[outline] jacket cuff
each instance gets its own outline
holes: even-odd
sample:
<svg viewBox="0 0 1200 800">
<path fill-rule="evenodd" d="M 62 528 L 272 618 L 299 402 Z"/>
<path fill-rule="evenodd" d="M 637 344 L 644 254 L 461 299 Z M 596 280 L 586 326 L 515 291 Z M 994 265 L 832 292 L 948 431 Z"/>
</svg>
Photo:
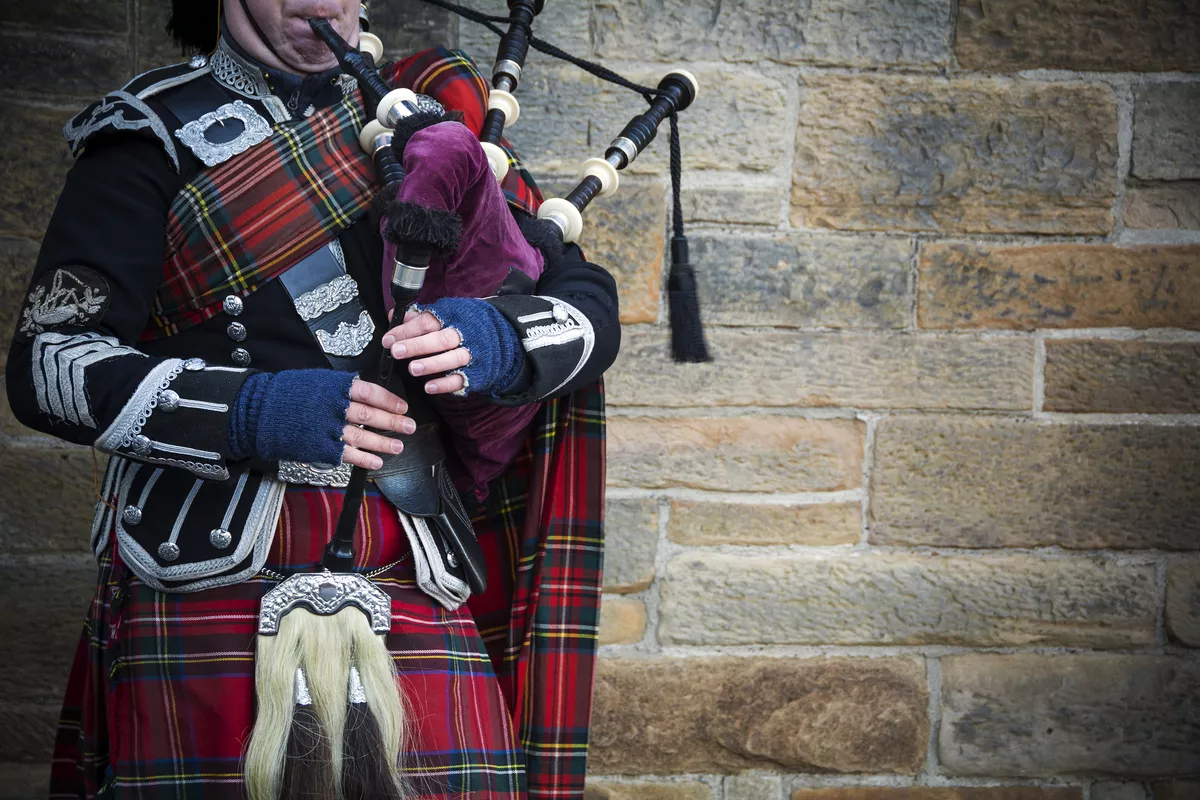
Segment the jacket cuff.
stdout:
<svg viewBox="0 0 1200 800">
<path fill-rule="evenodd" d="M 534 295 L 506 295 L 489 298 L 485 301 L 497 309 L 516 329 L 531 374 L 527 385 L 519 379 L 516 384 L 526 386 L 520 394 L 508 394 L 494 398 L 499 405 L 512 406 L 535 402 L 563 394 L 574 388 L 573 381 L 581 372 L 594 352 L 596 337 L 592 323 L 580 310 L 558 298 Z"/>
</svg>

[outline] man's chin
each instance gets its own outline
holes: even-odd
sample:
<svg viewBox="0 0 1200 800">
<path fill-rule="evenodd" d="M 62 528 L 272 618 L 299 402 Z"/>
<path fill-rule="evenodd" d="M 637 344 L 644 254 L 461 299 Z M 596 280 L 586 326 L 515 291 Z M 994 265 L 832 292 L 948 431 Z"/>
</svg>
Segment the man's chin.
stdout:
<svg viewBox="0 0 1200 800">
<path fill-rule="evenodd" d="M 303 69 L 305 72 L 316 73 L 337 67 L 338 62 L 329 49 L 321 42 L 308 41 L 301 44 L 297 43 L 291 48 L 292 52 L 288 59 L 294 67 Z"/>
</svg>

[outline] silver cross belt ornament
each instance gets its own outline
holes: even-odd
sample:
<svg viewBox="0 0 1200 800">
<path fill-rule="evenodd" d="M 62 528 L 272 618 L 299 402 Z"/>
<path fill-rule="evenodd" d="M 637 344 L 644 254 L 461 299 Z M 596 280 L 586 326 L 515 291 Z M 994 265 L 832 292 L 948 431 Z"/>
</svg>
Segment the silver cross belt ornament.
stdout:
<svg viewBox="0 0 1200 800">
<path fill-rule="evenodd" d="M 373 631 L 378 634 L 387 634 L 391 627 L 391 604 L 389 596 L 362 575 L 326 572 L 318 573 L 302 573 L 291 576 L 267 593 L 263 598 L 260 609 L 258 635 L 277 635 L 282 618 L 295 608 L 303 608 L 322 616 L 332 616 L 348 606 L 358 607 L 367 616 Z"/>
<path fill-rule="evenodd" d="M 212 167 L 242 153 L 270 136 L 271 128 L 267 121 L 250 106 L 241 100 L 237 100 L 202 115 L 199 119 L 189 122 L 180 129 L 175 131 L 175 135 L 207 166 Z M 239 120 L 244 127 L 237 136 L 226 142 L 214 142 L 206 135 L 213 126 L 224 125 L 227 120 Z"/>
</svg>

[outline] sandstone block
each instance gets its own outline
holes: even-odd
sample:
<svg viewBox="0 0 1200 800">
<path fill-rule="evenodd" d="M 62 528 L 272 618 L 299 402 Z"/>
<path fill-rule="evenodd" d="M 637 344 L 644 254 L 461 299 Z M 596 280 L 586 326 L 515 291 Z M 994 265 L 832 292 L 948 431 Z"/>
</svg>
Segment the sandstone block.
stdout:
<svg viewBox="0 0 1200 800">
<path fill-rule="evenodd" d="M 1200 687 L 1200 662 L 1169 656 L 1113 655 L 954 655 L 942 659 L 943 687 L 939 749 L 941 766 L 950 775 L 1043 776 L 1097 772 L 1120 775 L 1168 777 L 1200 771 L 1200 750 L 1197 746 L 1200 727 L 1200 707 L 1194 702 Z"/>
<path fill-rule="evenodd" d="M 589 768 L 596 773 L 630 775 L 737 772 L 754 768 L 799 772 L 897 773 L 916 774 L 923 764 L 928 735 L 926 678 L 921 660 L 905 658 L 858 659 L 692 658 L 688 659 L 600 660 L 596 680 Z"/>
<path fill-rule="evenodd" d="M 533 24 L 534 35 L 546 38 L 574 55 L 589 59 L 592 54 L 590 27 L 591 17 L 589 0 L 556 0 L 552 3 L 547 2 L 537 16 Z M 499 37 L 483 26 L 463 20 L 459 22 L 458 47 L 469 54 L 487 77 L 496 58 Z M 561 67 L 561 63 L 530 48 L 525 69 L 530 76 L 550 66 Z M 492 13 L 486 3 L 476 1 L 468 5 L 476 10 Z M 409 0 L 413 5 L 422 6 L 420 0 Z M 518 100 L 524 87 L 523 82 L 518 91 Z M 517 121 L 514 130 L 523 123 Z"/>
<path fill-rule="evenodd" d="M 5 673 L 4 697 L 7 702 L 45 703 L 60 701 L 88 604 L 95 590 L 96 566 L 91 554 L 41 556 L 0 556 L 0 606 L 6 610 L 0 622 L 0 640 L 5 642 L 7 667 Z"/>
<path fill-rule="evenodd" d="M 828 545 L 851 544 L 859 540 L 861 532 L 861 505 L 857 503 L 789 505 L 704 502 L 672 499 L 667 533 L 675 543 L 692 546 L 723 545 Z"/>
<path fill-rule="evenodd" d="M 1126 227 L 1134 229 L 1200 229 L 1200 181 L 1181 181 L 1173 183 L 1168 183 L 1126 188 L 1123 216 Z"/>
<path fill-rule="evenodd" d="M 713 0 L 668 0 L 662 3 L 649 0 L 601 0 L 595 4 L 596 53 L 604 57 L 621 59 L 633 57 L 663 61 L 773 61 L 789 64 L 820 64 L 854 66 L 934 66 L 944 64 L 948 56 L 947 7 L 941 0 L 921 0 L 900 4 L 878 0 L 850 3 L 827 0 L 799 3 L 782 0 L 756 0 L 731 4 Z"/>
<path fill-rule="evenodd" d="M 733 186 L 715 185 L 693 186 L 687 185 L 686 177 L 681 199 L 685 219 L 689 222 L 707 222 L 735 224 L 779 225 L 785 217 L 783 210 L 786 192 L 778 186 L 754 186 L 743 183 Z"/>
<path fill-rule="evenodd" d="M 870 507 L 870 538 L 873 543 L 976 547 L 1154 548 L 1194 549 L 1200 533 L 1200 499 L 1195 488 L 1200 478 L 1200 428 L 1123 425 L 1050 425 L 1018 419 L 931 417 L 892 417 L 878 424 Z"/>
<path fill-rule="evenodd" d="M 137 49 L 138 57 L 137 72 L 143 72 L 158 67 L 180 62 L 185 59 L 180 47 L 176 45 L 166 31 L 166 26 L 171 10 L 170 4 L 145 0 L 140 0 L 137 21 Z"/>
<path fill-rule="evenodd" d="M 645 329 L 626 329 L 616 364 L 606 375 L 609 402 L 613 405 L 682 406 L 746 406 L 1028 410 L 1033 406 L 1033 341 L 1014 338 L 984 340 L 965 337 L 939 338 L 899 334 L 763 332 L 709 328 L 706 332 L 712 363 L 678 365 L 669 361 L 669 340 L 666 333 Z M 657 365 L 653 372 L 643 366 L 649 362 Z"/>
<path fill-rule="evenodd" d="M 598 199 L 589 206 L 579 245 L 589 260 L 606 268 L 617 282 L 621 323 L 655 323 L 659 315 L 659 302 L 663 286 L 662 270 L 665 241 L 665 189 L 661 182 L 622 181 L 620 190 L 613 196 Z M 541 183 L 546 196 L 566 196 L 578 182 L 558 179 Z"/>
<path fill-rule="evenodd" d="M 608 421 L 608 484 L 652 488 L 682 487 L 726 491 L 786 492 L 827 491 L 855 488 L 861 485 L 864 425 L 854 420 L 811 420 L 795 418 L 762 416 L 750 418 L 686 417 L 614 417 Z"/>
<path fill-rule="evenodd" d="M 1134 104 L 1133 146 L 1131 172 L 1138 178 L 1152 180 L 1200 179 L 1200 85 L 1189 83 L 1144 84 L 1135 91 Z M 1200 33 L 1200 8 L 1196 12 L 1197 33 Z"/>
<path fill-rule="evenodd" d="M 713 794 L 711 788 L 705 784 L 694 781 L 651 783 L 647 782 L 625 783 L 588 780 L 585 790 L 584 800 L 712 800 Z"/>
<path fill-rule="evenodd" d="M 936 243 L 921 247 L 917 320 L 922 328 L 998 328 L 1013 329 L 1103 327 L 1200 327 L 1200 246 L 1131 246 L 1059 244 L 1030 247 L 991 247 L 960 243 Z"/>
<path fill-rule="evenodd" d="M 790 800 L 1083 800 L 1082 787 L 1008 786 L 980 787 L 940 787 L 914 786 L 910 787 L 836 787 L 805 789 L 797 789 L 790 795 Z"/>
<path fill-rule="evenodd" d="M 641 641 L 644 636 L 648 617 L 644 602 L 639 599 L 606 594 L 602 599 L 599 638 L 599 645 L 633 644 Z"/>
<path fill-rule="evenodd" d="M 16 329 L 22 307 L 26 299 L 28 286 L 40 246 L 38 242 L 29 239 L 0 237 L 0 366 L 5 365 L 13 333 Z"/>
<path fill-rule="evenodd" d="M 1127 71 L 1200 70 L 1200 55 L 1194 45 L 1200 35 L 1200 16 L 1193 6 L 1171 0 L 1147 0 L 1137 3 L 1108 2 L 1103 0 L 964 0 L 958 6 L 954 51 L 962 68 L 992 71 L 1016 71 L 1042 68 L 1053 69 Z"/>
<path fill-rule="evenodd" d="M 852 238 L 799 234 L 721 234 L 708 232 L 690 236 L 693 262 L 704 266 L 700 279 L 702 307 L 707 324 L 871 328 L 903 328 L 907 323 L 910 304 L 908 281 L 911 244 L 907 239 L 877 238 Z"/>
<path fill-rule="evenodd" d="M 1174 639 L 1188 646 L 1200 647 L 1200 561 L 1189 560 L 1171 562 L 1168 567 L 1165 618 L 1169 632 Z"/>
<path fill-rule="evenodd" d="M 693 551 L 674 558 L 667 567 L 658 635 L 663 644 L 712 645 L 878 645 L 918 645 L 1118 647 L 1148 646 L 1154 643 L 1157 602 L 1154 566 L 1123 566 L 1093 559 L 1040 559 L 1029 556 L 946 558 L 919 555 L 739 556 Z"/>
<path fill-rule="evenodd" d="M 796 226 L 846 229 L 992 233 L 1105 234 L 1113 228 L 1111 205 L 1116 192 L 1117 120 L 1113 90 L 1099 84 L 1014 82 L 977 78 L 947 79 L 932 77 L 807 75 L 802 78 L 800 112 L 792 181 L 792 223 Z"/>
<path fill-rule="evenodd" d="M 97 499 L 95 492 L 94 463 L 101 474 L 106 464 L 98 459 L 94 462 L 91 451 L 84 448 L 44 448 L 0 446 L 0 484 L 4 489 L 0 494 L 0 553 L 36 553 L 69 551 L 86 552 L 89 546 L 89 532 Z"/>
<path fill-rule="evenodd" d="M 17 31 L 9 30 L 0 35 L 0 68 L 12 86 L 33 86 L 42 97 L 79 97 L 82 101 L 81 106 L 99 99 L 106 93 L 120 88 L 131 76 L 133 66 L 126 36 L 64 36 L 43 31 Z M 72 63 L 88 65 L 86 69 L 72 69 L 63 67 Z"/>
<path fill-rule="evenodd" d="M 61 134 L 62 125 L 78 110 L 55 109 L 4 100 L 0 102 L 0 162 L 7 164 L 5 193 L 0 203 L 0 235 L 37 238 L 42 235 L 62 188 L 66 173 L 73 161 Z"/>
<path fill-rule="evenodd" d="M 1186 800 L 1200 796 L 1200 781 L 1192 780 L 1182 780 L 1178 781 L 1167 781 L 1155 782 L 1151 784 L 1151 792 L 1154 800 Z"/>
<path fill-rule="evenodd" d="M 53 703 L 38 704 L 30 703 L 0 703 L 0 760 L 11 762 L 32 762 L 49 763 L 51 755 L 61 708 L 61 698 Z"/>
<path fill-rule="evenodd" d="M 776 776 L 750 774 L 726 777 L 724 783 L 724 800 L 779 800 L 782 792 L 780 778 Z"/>
<path fill-rule="evenodd" d="M 49 763 L 29 764 L 6 763 L 0 765 L 0 796 L 8 800 L 41 800 L 46 797 L 50 779 L 50 767 Z"/>
<path fill-rule="evenodd" d="M 655 575 L 655 556 L 657 549 L 659 514 L 657 501 L 644 499 L 610 499 L 606 500 L 605 519 L 605 543 L 604 588 L 606 592 L 633 593 L 642 591 L 649 586 Z"/>
<path fill-rule="evenodd" d="M 1045 409 L 1050 411 L 1085 412 L 1200 413 L 1200 344 L 1128 341 L 1047 340 L 1046 345 L 1045 390 Z"/>
<path fill-rule="evenodd" d="M 696 67 L 691 70 L 703 88 L 701 99 L 679 117 L 685 175 L 690 170 L 770 172 L 784 162 L 795 132 L 790 120 L 779 112 L 787 107 L 787 89 L 781 82 L 750 67 Z M 538 174 L 555 171 L 575 176 L 583 159 L 600 155 L 631 117 L 645 109 L 645 101 L 628 90 L 603 83 L 571 66 L 531 70 L 524 76 L 519 90 L 523 117 L 538 124 L 517 124 L 510 139 Z M 668 137 L 665 130 L 629 168 L 628 173 L 668 173 Z M 655 85 L 661 78 L 661 68 L 624 71 L 627 77 L 639 83 Z"/>
<path fill-rule="evenodd" d="M 1141 783 L 1129 782 L 1099 782 L 1093 784 L 1091 790 L 1091 800 L 1148 800 L 1149 796 L 1145 785 Z"/>
<path fill-rule="evenodd" d="M 7 25 L 13 23 L 50 30 L 108 33 L 123 33 L 128 31 L 129 26 L 126 0 L 62 0 L 52 3 L 39 2 L 35 0 L 9 0 L 0 7 L 0 21 Z"/>
<path fill-rule="evenodd" d="M 383 40 L 385 47 L 385 59 L 391 60 L 405 56 L 436 45 L 457 46 L 458 18 L 450 12 L 429 5 L 418 0 L 398 0 L 371 4 L 371 30 Z M 493 43 L 490 54 L 480 65 L 482 71 L 490 78 L 490 68 L 495 59 L 496 47 Z"/>
</svg>

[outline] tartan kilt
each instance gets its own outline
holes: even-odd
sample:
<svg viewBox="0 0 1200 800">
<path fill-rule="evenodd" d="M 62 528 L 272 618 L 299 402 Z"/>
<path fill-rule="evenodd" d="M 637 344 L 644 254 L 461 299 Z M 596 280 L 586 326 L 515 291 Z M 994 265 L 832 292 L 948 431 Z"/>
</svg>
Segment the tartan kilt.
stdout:
<svg viewBox="0 0 1200 800">
<path fill-rule="evenodd" d="M 472 520 L 489 559 L 489 591 L 450 613 L 417 588 L 405 537 L 394 508 L 369 483 L 356 536 L 357 568 L 367 573 L 392 564 L 373 581 L 392 598 L 392 629 L 387 637 L 414 730 L 402 764 L 418 798 L 582 798 L 601 581 L 604 425 L 602 388 L 598 385 L 545 405 L 521 457 L 494 485 L 492 501 Z M 192 593 L 160 593 L 143 584 L 124 564 L 114 544 L 101 556 L 98 588 L 89 609 L 67 687 L 51 771 L 51 798 L 242 798 L 241 758 L 254 715 L 254 652 L 259 602 L 277 582 L 261 575 L 240 584 Z M 290 487 L 266 567 L 288 574 L 316 566 L 342 504 L 339 490 Z"/>
</svg>

